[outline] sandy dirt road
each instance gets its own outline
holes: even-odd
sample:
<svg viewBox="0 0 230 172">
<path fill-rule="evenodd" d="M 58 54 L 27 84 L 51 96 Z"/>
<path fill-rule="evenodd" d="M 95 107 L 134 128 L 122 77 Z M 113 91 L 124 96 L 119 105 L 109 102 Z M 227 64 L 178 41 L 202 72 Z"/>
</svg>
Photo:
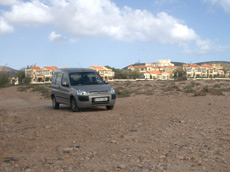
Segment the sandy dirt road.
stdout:
<svg viewBox="0 0 230 172">
<path fill-rule="evenodd" d="M 71 112 L 68 107 L 62 106 L 57 110 L 52 109 L 51 104 L 51 100 L 45 99 L 37 93 L 29 92 L 18 92 L 16 87 L 0 88 L 0 172 L 99 172 L 127 171 L 128 172 L 188 172 L 193 171 L 198 172 L 230 172 L 230 94 L 226 92 L 225 96 L 215 96 L 211 95 L 195 97 L 184 94 L 164 95 L 139 95 L 122 98 L 118 98 L 115 107 L 112 111 L 107 111 L 105 107 L 94 109 L 88 109 L 75 113 Z"/>
</svg>

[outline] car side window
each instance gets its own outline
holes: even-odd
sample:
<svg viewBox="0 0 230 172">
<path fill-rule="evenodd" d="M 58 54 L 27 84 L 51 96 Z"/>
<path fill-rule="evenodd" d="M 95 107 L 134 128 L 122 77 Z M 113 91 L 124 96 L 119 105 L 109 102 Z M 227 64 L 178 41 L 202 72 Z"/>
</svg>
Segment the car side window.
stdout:
<svg viewBox="0 0 230 172">
<path fill-rule="evenodd" d="M 63 73 L 58 73 L 57 76 L 56 80 L 56 84 L 59 85 L 61 84 L 62 74 Z"/>
<path fill-rule="evenodd" d="M 62 83 L 61 81 L 62 85 L 63 85 L 66 86 L 64 85 L 69 85 L 69 83 L 68 74 L 66 73 L 64 73 L 62 79 Z"/>
<path fill-rule="evenodd" d="M 57 73 L 54 73 L 52 79 L 52 84 L 56 84 Z"/>
</svg>

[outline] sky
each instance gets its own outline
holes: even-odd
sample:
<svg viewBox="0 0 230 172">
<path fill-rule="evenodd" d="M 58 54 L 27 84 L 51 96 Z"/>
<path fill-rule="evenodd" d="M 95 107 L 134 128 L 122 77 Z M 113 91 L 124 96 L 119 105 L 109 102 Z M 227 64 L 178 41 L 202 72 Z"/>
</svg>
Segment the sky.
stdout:
<svg viewBox="0 0 230 172">
<path fill-rule="evenodd" d="M 152 63 L 163 59 L 175 62 L 192 63 L 207 61 L 230 61 L 230 0 L 0 0 L 0 66 L 8 66 L 15 69 L 21 69 L 29 65 L 36 65 L 42 67 L 46 66 L 69 67 L 88 67 L 92 65 L 106 66 L 106 65 L 120 69 L 135 63 Z"/>
</svg>

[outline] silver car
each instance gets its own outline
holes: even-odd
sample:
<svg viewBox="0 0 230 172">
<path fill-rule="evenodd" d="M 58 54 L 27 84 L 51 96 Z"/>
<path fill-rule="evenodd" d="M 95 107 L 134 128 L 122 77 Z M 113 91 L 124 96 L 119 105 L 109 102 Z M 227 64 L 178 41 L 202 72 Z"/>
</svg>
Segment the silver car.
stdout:
<svg viewBox="0 0 230 172">
<path fill-rule="evenodd" d="M 116 94 L 114 89 L 110 85 L 106 84 L 100 76 L 95 70 L 86 68 L 68 68 L 66 69 L 59 69 L 54 72 L 52 79 L 51 88 L 51 92 L 52 104 L 54 109 L 58 109 L 60 104 L 65 104 L 70 106 L 73 112 L 79 111 L 79 109 L 84 108 L 98 106 L 105 106 L 108 110 L 112 110 L 114 106 L 116 99 Z"/>
</svg>

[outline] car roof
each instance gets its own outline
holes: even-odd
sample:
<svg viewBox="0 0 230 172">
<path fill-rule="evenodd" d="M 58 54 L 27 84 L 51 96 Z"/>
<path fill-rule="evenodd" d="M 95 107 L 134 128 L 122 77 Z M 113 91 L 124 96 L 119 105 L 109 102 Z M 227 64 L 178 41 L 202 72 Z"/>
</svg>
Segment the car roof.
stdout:
<svg viewBox="0 0 230 172">
<path fill-rule="evenodd" d="M 62 72 L 69 73 L 84 72 L 97 72 L 95 70 L 87 68 L 66 68 L 62 69 L 58 69 L 54 71 L 57 72 Z"/>
</svg>

